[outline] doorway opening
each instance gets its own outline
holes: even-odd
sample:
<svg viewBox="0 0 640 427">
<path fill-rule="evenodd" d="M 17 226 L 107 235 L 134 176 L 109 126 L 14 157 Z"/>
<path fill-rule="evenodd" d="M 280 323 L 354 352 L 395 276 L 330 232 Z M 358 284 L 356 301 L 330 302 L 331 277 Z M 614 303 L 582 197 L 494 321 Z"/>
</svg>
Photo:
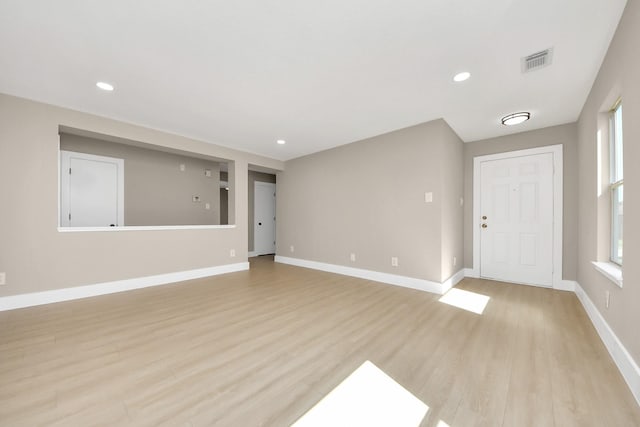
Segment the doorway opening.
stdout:
<svg viewBox="0 0 640 427">
<path fill-rule="evenodd" d="M 249 170 L 248 174 L 248 256 L 250 257 L 275 254 L 276 250 L 276 175 L 264 172 Z"/>
</svg>

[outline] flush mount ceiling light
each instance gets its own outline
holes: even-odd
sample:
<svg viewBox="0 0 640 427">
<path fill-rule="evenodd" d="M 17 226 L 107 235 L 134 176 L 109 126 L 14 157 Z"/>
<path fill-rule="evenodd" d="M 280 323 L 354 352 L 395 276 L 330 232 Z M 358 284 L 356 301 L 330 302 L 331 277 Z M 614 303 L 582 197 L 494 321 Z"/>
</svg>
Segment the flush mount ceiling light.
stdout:
<svg viewBox="0 0 640 427">
<path fill-rule="evenodd" d="M 509 126 L 516 125 L 524 122 L 530 119 L 530 112 L 518 112 L 504 116 L 501 120 L 502 125 Z"/>
<path fill-rule="evenodd" d="M 105 91 L 112 91 L 114 90 L 114 86 L 108 83 L 100 81 L 96 83 L 96 86 L 101 89 Z"/>
<path fill-rule="evenodd" d="M 280 139 L 276 141 L 278 143 L 276 144 L 283 145 L 287 142 L 284 140 Z"/>
<path fill-rule="evenodd" d="M 471 74 L 470 73 L 465 71 L 466 72 L 461 72 L 455 75 L 453 79 L 456 82 L 461 82 L 466 80 L 470 78 Z"/>
</svg>

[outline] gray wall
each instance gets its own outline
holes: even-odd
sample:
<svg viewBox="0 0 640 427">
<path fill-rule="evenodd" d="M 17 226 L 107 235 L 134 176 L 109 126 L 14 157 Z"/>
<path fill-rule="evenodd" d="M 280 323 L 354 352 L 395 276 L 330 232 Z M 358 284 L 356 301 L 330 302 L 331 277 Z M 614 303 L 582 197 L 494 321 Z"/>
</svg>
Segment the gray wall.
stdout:
<svg viewBox="0 0 640 427">
<path fill-rule="evenodd" d="M 218 163 L 206 160 L 137 147 L 75 135 L 60 133 L 60 149 L 64 150 L 119 158 L 124 159 L 124 224 L 128 226 L 183 225 L 220 225 L 220 168 Z M 192 195 L 199 195 L 201 201 L 196 203 L 192 201 Z M 205 169 L 211 170 L 211 177 L 205 177 Z M 205 209 L 205 203 L 210 203 L 210 210 Z M 185 165 L 185 171 L 180 170 L 180 164 Z"/>
<path fill-rule="evenodd" d="M 478 156 L 506 152 L 551 145 L 563 144 L 563 278 L 569 280 L 576 280 L 577 226 L 578 209 L 577 190 L 578 161 L 576 152 L 577 146 L 577 129 L 576 124 L 568 124 L 468 143 L 464 145 L 464 246 L 465 250 L 464 263 L 465 267 L 473 268 L 473 158 Z"/>
<path fill-rule="evenodd" d="M 0 296 L 4 296 L 76 286 L 243 262 L 247 261 L 247 180 L 249 163 L 275 170 L 283 168 L 282 162 L 199 141 L 83 113 L 0 94 L 0 185 L 3 207 L 0 211 L 0 271 L 7 272 L 7 285 L 0 287 Z M 229 202 L 230 217 L 236 219 L 236 227 L 227 229 L 143 231 L 80 232 L 66 233 L 58 231 L 58 181 L 59 129 L 61 125 L 68 127 L 217 158 L 229 159 L 231 192 Z M 235 249 L 236 257 L 230 257 L 230 249 Z"/>
<path fill-rule="evenodd" d="M 443 122 L 446 128 L 443 133 L 443 149 L 441 155 L 441 168 L 440 193 L 442 198 L 441 263 L 441 281 L 446 280 L 463 267 L 464 261 L 463 247 L 464 248 L 463 205 L 460 204 L 460 200 L 463 196 L 464 172 L 464 159 L 463 155 L 464 145 L 459 138 L 447 124 Z M 454 256 L 456 260 L 455 266 L 453 260 Z"/>
<path fill-rule="evenodd" d="M 454 256 L 462 260 L 462 208 L 452 203 L 462 196 L 462 143 L 443 120 L 437 120 L 285 162 L 285 170 L 277 174 L 278 193 L 277 198 L 277 255 L 348 266 L 440 282 L 453 270 L 442 268 Z M 433 203 L 424 203 L 424 192 L 433 192 Z M 391 256 L 399 257 L 399 267 L 391 267 Z M 443 227 L 443 217 L 450 214 L 452 221 Z M 356 262 L 350 262 L 350 253 L 356 253 Z M 295 252 L 290 252 L 290 246 L 294 246 Z M 458 174 L 450 180 L 446 178 Z"/>
<path fill-rule="evenodd" d="M 261 172 L 251 171 L 250 169 L 248 176 L 248 247 L 250 252 L 254 250 L 254 198 L 254 184 L 257 180 L 259 182 L 276 183 L 276 175 Z"/>
<path fill-rule="evenodd" d="M 629 1 L 601 68 L 578 121 L 579 196 L 578 249 L 577 280 L 636 362 L 640 365 L 640 334 L 637 329 L 640 324 L 640 225 L 638 221 L 640 217 L 640 170 L 635 163 L 640 157 L 640 67 L 640 56 L 637 51 L 640 38 L 640 1 Z M 598 218 L 596 138 L 599 119 L 620 95 L 623 103 L 624 169 L 625 200 L 624 211 L 624 260 L 623 273 L 624 287 L 620 288 L 605 278 L 593 268 L 591 262 L 598 260 Z M 605 308 L 605 294 L 608 290 L 611 294 L 610 308 Z M 602 128 L 605 148 L 607 143 L 606 119 Z M 600 241 L 606 254 L 609 243 Z"/>
</svg>

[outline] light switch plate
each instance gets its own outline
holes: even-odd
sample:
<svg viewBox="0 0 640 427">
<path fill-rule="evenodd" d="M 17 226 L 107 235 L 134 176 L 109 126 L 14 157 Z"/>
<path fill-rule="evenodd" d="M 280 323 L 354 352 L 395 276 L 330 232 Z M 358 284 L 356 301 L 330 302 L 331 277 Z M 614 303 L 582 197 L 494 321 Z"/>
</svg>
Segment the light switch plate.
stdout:
<svg viewBox="0 0 640 427">
<path fill-rule="evenodd" d="M 425 196 L 424 197 L 425 203 L 431 203 L 433 200 L 433 193 L 431 192 L 425 192 Z"/>
<path fill-rule="evenodd" d="M 211 177 L 212 175 L 212 173 L 210 169 L 205 169 L 205 177 Z"/>
</svg>

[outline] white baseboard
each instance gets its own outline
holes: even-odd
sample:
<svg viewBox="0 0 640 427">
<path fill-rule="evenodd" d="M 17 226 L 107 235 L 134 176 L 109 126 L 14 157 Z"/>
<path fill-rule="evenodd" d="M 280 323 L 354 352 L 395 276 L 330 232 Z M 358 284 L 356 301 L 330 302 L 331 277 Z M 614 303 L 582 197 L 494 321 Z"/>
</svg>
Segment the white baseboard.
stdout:
<svg viewBox="0 0 640 427">
<path fill-rule="evenodd" d="M 457 272 L 453 274 L 450 278 L 441 283 L 442 289 L 442 294 L 446 293 L 447 291 L 458 284 L 465 276 L 465 269 L 461 269 Z"/>
<path fill-rule="evenodd" d="M 563 279 L 558 283 L 553 285 L 553 289 L 558 290 L 573 292 L 575 292 L 577 286 L 577 282 L 572 280 L 567 280 Z"/>
<path fill-rule="evenodd" d="M 58 302 L 78 299 L 161 285 L 188 280 L 246 270 L 250 269 L 248 261 L 232 264 L 191 270 L 108 282 L 40 292 L 0 297 L 0 311 L 3 311 Z"/>
<path fill-rule="evenodd" d="M 446 281 L 442 283 L 435 282 L 427 280 L 362 269 L 307 260 L 275 255 L 275 262 L 313 269 L 380 282 L 413 289 L 435 293 L 441 295 L 465 277 L 462 269 Z"/>
<path fill-rule="evenodd" d="M 464 268 L 464 277 L 477 278 L 479 278 L 479 274 L 472 268 Z"/>
<path fill-rule="evenodd" d="M 592 322 L 595 328 L 625 380 L 637 402 L 640 406 L 640 368 L 620 341 L 586 293 L 578 283 L 575 283 L 575 292 Z"/>
</svg>

